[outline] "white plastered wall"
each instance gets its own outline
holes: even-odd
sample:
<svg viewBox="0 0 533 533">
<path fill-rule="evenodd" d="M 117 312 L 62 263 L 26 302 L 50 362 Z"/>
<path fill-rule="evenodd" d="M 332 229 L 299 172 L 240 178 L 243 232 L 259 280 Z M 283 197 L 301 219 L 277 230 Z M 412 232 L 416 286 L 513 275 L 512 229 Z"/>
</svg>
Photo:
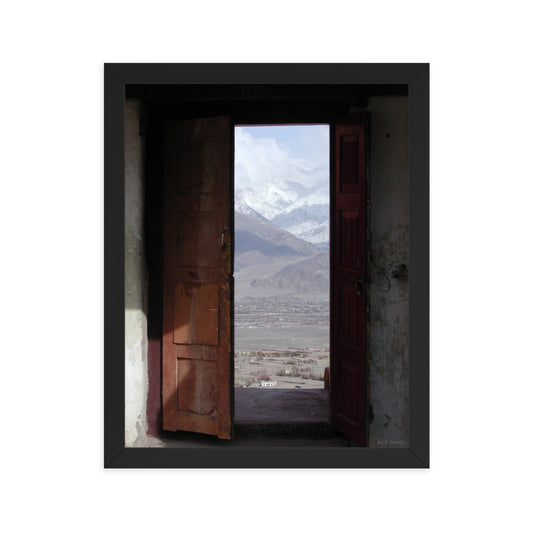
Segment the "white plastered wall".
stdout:
<svg viewBox="0 0 533 533">
<path fill-rule="evenodd" d="M 141 103 L 137 100 L 127 99 L 125 106 L 125 402 L 125 443 L 126 447 L 142 446 L 146 438 L 146 406 L 148 386 L 147 359 L 147 314 L 146 273 L 143 242 L 144 180 L 144 154 L 143 139 L 140 134 Z"/>
</svg>

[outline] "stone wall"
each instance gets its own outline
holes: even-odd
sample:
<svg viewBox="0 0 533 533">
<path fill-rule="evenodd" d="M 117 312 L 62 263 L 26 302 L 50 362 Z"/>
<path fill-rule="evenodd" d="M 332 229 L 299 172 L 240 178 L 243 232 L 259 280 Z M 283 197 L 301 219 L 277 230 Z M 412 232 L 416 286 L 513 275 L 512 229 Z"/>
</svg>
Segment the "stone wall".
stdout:
<svg viewBox="0 0 533 533">
<path fill-rule="evenodd" d="M 384 96 L 369 98 L 369 109 L 371 117 L 370 140 L 369 189 L 369 296 L 368 300 L 370 316 L 368 335 L 369 359 L 369 447 L 408 447 L 408 355 L 409 351 L 408 274 L 395 278 L 394 273 L 399 265 L 409 266 L 408 249 L 408 220 L 409 216 L 408 191 L 407 96 Z"/>
</svg>

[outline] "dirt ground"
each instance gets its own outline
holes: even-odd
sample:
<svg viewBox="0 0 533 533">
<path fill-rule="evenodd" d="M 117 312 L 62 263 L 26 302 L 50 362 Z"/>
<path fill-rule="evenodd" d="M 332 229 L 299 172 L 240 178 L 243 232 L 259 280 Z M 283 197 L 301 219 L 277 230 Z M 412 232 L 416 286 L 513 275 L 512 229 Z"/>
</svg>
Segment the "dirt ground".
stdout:
<svg viewBox="0 0 533 533">
<path fill-rule="evenodd" d="M 324 370 L 329 364 L 329 299 L 297 298 L 293 296 L 276 297 L 246 298 L 236 302 L 234 335 L 235 341 L 235 387 L 248 387 L 290 389 L 311 389 L 324 388 Z"/>
<path fill-rule="evenodd" d="M 324 370 L 329 364 L 329 349 L 324 348 L 320 349 L 272 351 L 236 351 L 235 356 L 235 387 L 245 387 L 291 389 L 315 389 L 324 387 Z"/>
</svg>

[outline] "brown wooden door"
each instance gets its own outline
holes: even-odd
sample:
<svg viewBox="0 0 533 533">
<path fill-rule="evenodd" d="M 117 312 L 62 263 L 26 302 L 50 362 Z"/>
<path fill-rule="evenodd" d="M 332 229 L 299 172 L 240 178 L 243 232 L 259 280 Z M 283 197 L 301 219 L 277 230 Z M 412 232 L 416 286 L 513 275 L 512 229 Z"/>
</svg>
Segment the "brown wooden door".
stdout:
<svg viewBox="0 0 533 533">
<path fill-rule="evenodd" d="M 233 126 L 228 118 L 212 118 L 171 122 L 167 124 L 164 137 L 165 177 L 164 201 L 163 342 L 162 398 L 163 404 L 163 429 L 189 431 L 214 435 L 226 439 L 231 438 L 233 410 L 233 368 L 231 341 L 232 291 L 232 217 L 230 211 L 233 207 Z"/>
<path fill-rule="evenodd" d="M 332 169 L 334 173 L 332 201 L 331 284 L 331 345 L 330 364 L 331 368 L 330 403 L 332 425 L 345 434 L 359 446 L 366 446 L 366 254 L 365 145 L 365 114 L 357 114 L 335 125 L 332 129 Z"/>
</svg>

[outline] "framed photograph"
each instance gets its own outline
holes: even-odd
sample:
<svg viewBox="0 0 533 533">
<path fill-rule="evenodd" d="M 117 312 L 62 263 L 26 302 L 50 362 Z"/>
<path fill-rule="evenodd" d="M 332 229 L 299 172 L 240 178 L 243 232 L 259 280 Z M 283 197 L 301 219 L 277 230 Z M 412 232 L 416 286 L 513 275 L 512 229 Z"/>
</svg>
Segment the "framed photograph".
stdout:
<svg viewBox="0 0 533 533">
<path fill-rule="evenodd" d="M 105 366 L 104 461 L 107 468 L 429 468 L 429 64 L 105 64 L 105 237 Z"/>
</svg>

